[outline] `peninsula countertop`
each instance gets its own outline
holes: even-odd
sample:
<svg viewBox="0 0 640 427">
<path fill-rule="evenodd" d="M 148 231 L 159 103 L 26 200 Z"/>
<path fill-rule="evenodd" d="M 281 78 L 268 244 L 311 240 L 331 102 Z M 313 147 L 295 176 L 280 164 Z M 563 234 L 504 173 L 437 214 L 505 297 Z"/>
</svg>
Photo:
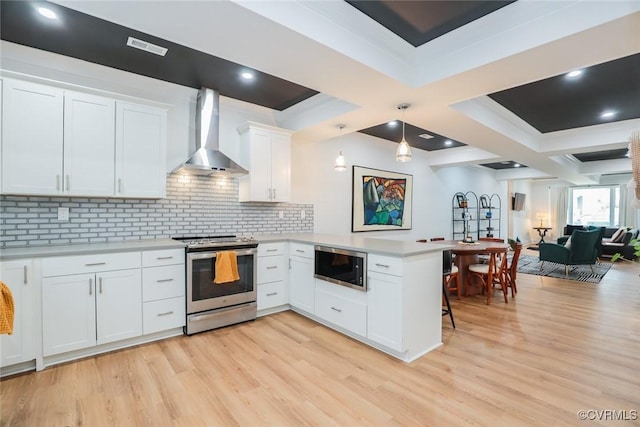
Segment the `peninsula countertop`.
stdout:
<svg viewBox="0 0 640 427">
<path fill-rule="evenodd" d="M 405 257 L 442 251 L 450 247 L 447 245 L 375 238 L 350 235 L 338 235 L 311 233 L 292 233 L 282 234 L 256 235 L 252 236 L 258 243 L 283 242 L 292 242 L 328 246 L 343 249 L 360 251 L 398 257 Z M 166 238 L 164 239 L 153 239 L 110 242 L 88 243 L 76 243 L 56 245 L 35 245 L 0 249 L 0 260 L 5 260 L 98 253 L 128 252 L 178 248 L 185 248 L 185 243 Z"/>
<path fill-rule="evenodd" d="M 260 243 L 278 242 L 283 241 L 322 245 L 343 249 L 360 251 L 398 257 L 405 257 L 443 251 L 451 246 L 441 244 L 425 243 L 419 243 L 412 241 L 393 240 L 389 239 L 365 237 L 357 235 L 339 235 L 312 233 L 292 233 L 290 234 L 256 235 L 253 237 Z"/>
</svg>

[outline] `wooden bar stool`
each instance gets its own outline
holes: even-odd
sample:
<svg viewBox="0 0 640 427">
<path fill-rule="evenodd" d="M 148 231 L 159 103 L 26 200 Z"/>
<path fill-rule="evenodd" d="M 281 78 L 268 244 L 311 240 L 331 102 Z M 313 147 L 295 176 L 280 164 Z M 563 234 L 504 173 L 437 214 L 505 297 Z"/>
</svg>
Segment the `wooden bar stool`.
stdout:
<svg viewBox="0 0 640 427">
<path fill-rule="evenodd" d="M 451 250 L 444 250 L 443 253 L 443 278 L 442 282 L 443 296 L 445 302 L 446 308 L 442 308 L 442 316 L 449 315 L 452 323 L 452 326 L 455 330 L 455 323 L 448 295 L 449 290 L 447 284 L 447 278 L 451 276 L 452 272 L 454 266 L 452 266 L 452 254 Z M 459 284 L 458 287 L 458 297 L 460 292 L 459 289 Z M 457 267 L 456 269 L 456 277 L 457 275 Z"/>
</svg>

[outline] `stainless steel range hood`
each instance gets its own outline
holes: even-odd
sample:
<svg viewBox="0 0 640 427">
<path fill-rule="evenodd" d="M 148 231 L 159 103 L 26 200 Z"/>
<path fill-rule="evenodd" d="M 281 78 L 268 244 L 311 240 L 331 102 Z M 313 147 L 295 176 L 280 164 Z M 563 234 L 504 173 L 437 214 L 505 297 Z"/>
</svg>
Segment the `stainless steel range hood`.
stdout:
<svg viewBox="0 0 640 427">
<path fill-rule="evenodd" d="M 203 88 L 198 92 L 197 98 L 196 121 L 196 150 L 185 162 L 173 170 L 173 172 L 185 172 L 203 175 L 209 175 L 220 174 L 230 176 L 242 176 L 249 172 L 237 164 L 223 153 L 219 151 L 219 93 L 213 89 Z"/>
</svg>

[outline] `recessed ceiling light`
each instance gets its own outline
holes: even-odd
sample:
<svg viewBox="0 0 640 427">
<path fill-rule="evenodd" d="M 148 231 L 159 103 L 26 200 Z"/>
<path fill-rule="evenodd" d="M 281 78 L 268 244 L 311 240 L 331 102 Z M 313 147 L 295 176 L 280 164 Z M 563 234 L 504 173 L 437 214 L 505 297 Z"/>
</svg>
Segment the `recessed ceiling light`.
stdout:
<svg viewBox="0 0 640 427">
<path fill-rule="evenodd" d="M 420 134 L 419 137 L 425 139 L 430 139 L 434 138 L 434 136 L 426 133 L 422 133 L 424 134 Z"/>
<path fill-rule="evenodd" d="M 391 121 L 386 124 L 390 127 L 396 127 L 398 125 L 398 121 L 396 120 L 392 121 Z"/>
<path fill-rule="evenodd" d="M 615 111 L 607 110 L 609 111 L 604 111 L 600 116 L 601 118 L 606 119 L 614 117 L 616 114 L 616 112 Z"/>
<path fill-rule="evenodd" d="M 566 74 L 566 77 L 571 78 L 571 79 L 576 78 L 582 75 L 584 71 L 580 70 L 574 70 Z"/>
<path fill-rule="evenodd" d="M 448 146 L 452 145 L 453 142 L 450 140 L 448 139 L 444 141 L 444 145 Z"/>
<path fill-rule="evenodd" d="M 507 165 L 511 163 L 508 161 L 502 161 L 499 163 Z"/>
<path fill-rule="evenodd" d="M 39 14 L 49 19 L 57 19 L 57 17 L 56 13 L 52 10 L 46 7 L 37 7 L 37 10 Z"/>
<path fill-rule="evenodd" d="M 240 75 L 243 79 L 247 80 L 251 80 L 255 77 L 253 73 L 248 71 L 245 71 L 240 74 Z"/>
<path fill-rule="evenodd" d="M 514 163 L 514 167 L 517 168 L 521 167 L 522 166 L 518 163 Z"/>
</svg>

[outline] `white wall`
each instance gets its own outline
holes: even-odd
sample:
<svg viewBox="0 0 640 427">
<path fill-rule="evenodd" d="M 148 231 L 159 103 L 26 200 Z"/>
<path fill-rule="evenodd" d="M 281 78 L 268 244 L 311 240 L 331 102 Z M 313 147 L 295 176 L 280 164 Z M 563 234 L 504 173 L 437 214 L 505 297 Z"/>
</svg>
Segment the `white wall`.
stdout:
<svg viewBox="0 0 640 427">
<path fill-rule="evenodd" d="M 351 233 L 352 166 L 355 165 L 413 175 L 413 205 L 412 230 L 357 233 L 367 237 L 379 237 L 401 240 L 412 240 L 442 236 L 451 239 L 452 227 L 452 197 L 457 192 L 475 191 L 476 195 L 498 193 L 503 201 L 502 208 L 505 213 L 506 183 L 496 182 L 492 172 L 483 168 L 458 167 L 433 171 L 427 164 L 428 152 L 414 149 L 412 162 L 400 163 L 395 161 L 396 144 L 359 133 L 350 133 L 343 136 L 316 142 L 294 140 L 292 151 L 292 192 L 295 203 L 314 203 L 315 232 L 345 235 Z M 340 173 L 333 170 L 334 161 L 341 149 L 348 164 L 348 170 Z M 506 237 L 506 215 L 502 215 L 502 237 Z"/>
</svg>

